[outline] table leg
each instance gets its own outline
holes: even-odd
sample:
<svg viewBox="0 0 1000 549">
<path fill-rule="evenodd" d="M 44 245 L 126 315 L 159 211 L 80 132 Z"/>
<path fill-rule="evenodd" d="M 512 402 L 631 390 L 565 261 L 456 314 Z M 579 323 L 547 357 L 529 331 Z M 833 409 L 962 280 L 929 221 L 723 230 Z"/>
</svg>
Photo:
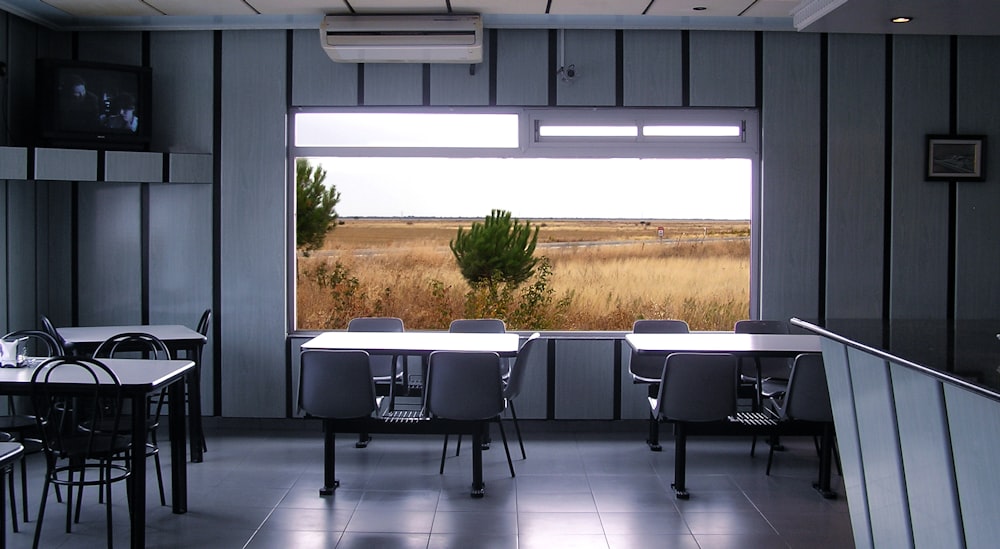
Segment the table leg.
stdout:
<svg viewBox="0 0 1000 549">
<path fill-rule="evenodd" d="M 473 479 L 471 497 L 480 498 L 485 495 L 485 489 L 483 479 L 482 448 L 483 428 L 477 428 L 473 435 Z"/>
<path fill-rule="evenodd" d="M 146 465 L 145 444 L 147 435 L 146 418 L 142 411 L 146 409 L 146 393 L 133 395 L 132 401 L 131 448 L 131 511 L 130 546 L 134 549 L 143 549 L 145 545 L 146 491 Z"/>
<path fill-rule="evenodd" d="M 171 485 L 172 511 L 178 515 L 187 512 L 186 451 L 186 424 L 184 398 L 185 387 L 182 379 L 168 386 L 168 398 L 169 434 L 171 446 Z M 192 444 L 195 440 L 192 436 Z"/>
<path fill-rule="evenodd" d="M 331 423 L 327 420 L 323 420 L 324 438 L 324 485 L 320 490 L 320 496 L 327 496 L 332 495 L 335 489 L 339 486 L 339 482 L 336 478 L 335 468 L 335 432 Z"/>
<path fill-rule="evenodd" d="M 188 399 L 190 430 L 191 461 L 197 463 L 203 462 L 203 447 L 202 442 L 204 438 L 202 423 L 202 412 L 200 383 L 201 371 L 201 360 L 202 350 L 200 346 L 190 350 L 195 366 L 188 375 Z"/>
<path fill-rule="evenodd" d="M 833 427 L 832 423 L 824 424 L 820 447 L 820 461 L 818 482 L 813 486 L 824 498 L 831 499 L 836 498 L 836 493 L 832 491 L 831 486 L 832 451 L 833 441 Z"/>
</svg>

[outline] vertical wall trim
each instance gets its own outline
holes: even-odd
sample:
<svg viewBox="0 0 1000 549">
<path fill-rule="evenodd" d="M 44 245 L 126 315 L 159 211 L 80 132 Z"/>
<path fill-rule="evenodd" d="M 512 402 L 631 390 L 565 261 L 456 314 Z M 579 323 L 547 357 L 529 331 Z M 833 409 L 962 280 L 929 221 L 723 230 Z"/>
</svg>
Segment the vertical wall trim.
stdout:
<svg viewBox="0 0 1000 549">
<path fill-rule="evenodd" d="M 295 31 L 290 29 L 286 34 L 286 77 L 285 84 L 286 112 L 290 113 L 293 107 L 294 67 L 295 50 L 294 45 Z M 286 286 L 285 290 L 288 297 L 296 295 L 295 288 L 297 276 L 296 253 L 286 253 Z M 296 178 L 297 170 L 294 158 L 288 157 L 286 163 L 286 194 L 290 201 L 294 201 L 296 196 Z M 294 216 L 290 211 L 286 217 L 286 250 L 295 250 L 296 239 L 295 222 Z M 287 334 L 295 327 L 295 305 L 294 300 L 288 300 L 286 304 L 285 321 Z M 290 114 L 286 119 L 286 134 L 289 145 L 294 145 L 294 114 Z M 287 413 L 286 417 L 293 417 Z M 290 365 L 290 361 L 285 362 Z"/>
<path fill-rule="evenodd" d="M 948 225 L 947 276 L 946 319 L 952 321 L 955 317 L 957 283 L 956 279 L 957 259 L 956 255 L 957 223 L 958 214 L 957 185 L 956 181 L 949 181 Z M 953 35 L 950 39 L 949 104 L 949 132 L 955 135 L 958 131 L 958 68 L 959 62 L 958 37 Z M 948 356 L 952 356 L 951 350 L 953 346 L 952 333 L 949 329 L 949 351 Z"/>
<path fill-rule="evenodd" d="M 612 420 L 620 420 L 622 417 L 621 411 L 622 405 L 622 374 L 623 366 L 622 362 L 623 344 L 623 339 L 617 337 L 613 343 L 614 352 L 613 371 L 613 393 Z"/>
<path fill-rule="evenodd" d="M 893 53 L 894 35 L 885 35 L 885 103 L 884 179 L 883 226 L 883 259 L 882 318 L 890 318 L 891 310 L 892 252 L 893 190 L 893 114 L 893 82 L 894 78 L 893 67 L 894 60 Z"/>
<path fill-rule="evenodd" d="M 150 242 L 150 184 L 143 181 L 140 185 L 140 298 L 141 324 L 150 324 L 150 255 L 151 251 Z"/>
<path fill-rule="evenodd" d="M 431 106 L 431 65 L 425 62 L 422 66 L 422 106 Z"/>
<path fill-rule="evenodd" d="M 365 72 L 363 63 L 357 63 L 357 97 L 356 104 L 360 106 L 365 104 L 364 83 Z"/>
<path fill-rule="evenodd" d="M 494 29 L 489 30 L 489 48 L 488 103 L 489 106 L 497 106 L 497 84 L 498 38 L 498 31 Z"/>
<path fill-rule="evenodd" d="M 70 248 L 71 262 L 70 274 L 71 284 L 71 326 L 79 326 L 79 267 L 80 263 L 79 250 L 79 233 L 78 229 L 79 209 L 79 183 L 75 181 L 71 183 L 70 227 L 72 232 Z"/>
<path fill-rule="evenodd" d="M 615 104 L 616 107 L 624 107 L 624 31 L 619 29 L 615 31 Z"/>
<path fill-rule="evenodd" d="M 681 80 L 682 96 L 681 105 L 684 107 L 690 107 L 690 30 L 681 30 Z"/>
<path fill-rule="evenodd" d="M 221 68 L 222 62 L 222 31 L 216 30 L 213 37 L 213 138 L 212 225 L 212 294 L 213 310 L 212 335 L 214 343 L 213 348 L 213 405 L 212 416 L 222 416 L 222 388 L 223 382 L 222 369 L 224 365 L 221 351 L 223 347 L 220 342 L 221 332 L 221 325 L 224 320 L 224 313 L 221 309 L 221 249 L 222 244 L 221 223 L 221 200 L 222 160 L 221 156 L 222 116 L 221 110 L 222 98 Z"/>
<path fill-rule="evenodd" d="M 763 108 L 763 82 L 764 78 L 763 63 L 764 65 L 763 56 L 763 32 L 755 32 L 754 40 L 755 56 L 754 61 L 755 65 L 754 70 L 755 77 L 754 96 L 754 107 L 760 112 Z M 762 139 L 758 142 L 763 143 Z"/>
<path fill-rule="evenodd" d="M 556 339 L 550 338 L 547 345 L 547 351 L 546 355 L 547 359 L 546 366 L 547 373 L 546 396 L 546 420 L 555 420 L 555 413 L 556 373 Z"/>
<path fill-rule="evenodd" d="M 556 73 L 558 69 L 558 52 L 559 46 L 558 33 L 561 31 L 552 29 L 548 34 L 549 48 L 548 46 L 549 62 L 548 78 L 546 80 L 548 84 L 548 106 L 557 106 L 557 88 L 558 82 Z"/>
<path fill-rule="evenodd" d="M 819 124 L 820 128 L 819 181 L 819 198 L 818 219 L 819 233 L 818 252 L 818 278 L 817 284 L 818 294 L 818 317 L 823 320 L 826 315 L 827 254 L 827 225 L 828 159 L 829 123 L 828 119 L 829 53 L 829 35 L 822 34 L 820 44 L 820 103 Z"/>
</svg>

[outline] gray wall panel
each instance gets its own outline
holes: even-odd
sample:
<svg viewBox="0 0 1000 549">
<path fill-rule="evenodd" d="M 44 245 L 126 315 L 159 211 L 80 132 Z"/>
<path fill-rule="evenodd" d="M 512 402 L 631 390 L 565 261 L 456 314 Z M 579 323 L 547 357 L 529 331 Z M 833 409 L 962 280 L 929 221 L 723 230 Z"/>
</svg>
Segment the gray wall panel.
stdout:
<svg viewBox="0 0 1000 549">
<path fill-rule="evenodd" d="M 210 31 L 151 32 L 150 41 L 150 62 L 153 78 L 153 131 L 151 150 L 162 152 L 212 153 L 214 114 L 213 95 L 214 45 L 213 35 Z"/>
<path fill-rule="evenodd" d="M 123 32 L 104 32 L 78 33 L 78 59 L 86 61 L 132 65 L 142 65 L 142 33 L 134 31 L 125 31 Z"/>
<path fill-rule="evenodd" d="M 681 106 L 683 101 L 681 31 L 641 30 L 625 30 L 623 34 L 623 102 L 624 106 Z"/>
<path fill-rule="evenodd" d="M 925 135 L 941 132 L 948 127 L 949 73 L 950 61 L 947 37 L 918 37 L 898 35 L 893 38 L 893 89 L 912 92 L 895 94 L 892 104 L 892 147 L 897 152 L 893 154 L 892 177 L 890 309 L 892 318 L 943 318 L 947 311 L 949 187 L 946 183 L 924 181 L 924 164 L 913 160 L 924 157 Z"/>
<path fill-rule="evenodd" d="M 152 324 L 180 324 L 196 329 L 202 311 L 212 307 L 213 292 L 212 264 L 213 250 L 212 227 L 212 187 L 208 185 L 149 185 L 149 319 Z M 213 354 L 214 342 L 210 332 L 209 342 L 203 352 L 201 368 L 202 407 L 209 416 L 212 410 Z"/>
<path fill-rule="evenodd" d="M 18 181 L 7 181 L 6 186 L 5 220 L 7 228 L 5 264 L 7 290 L 5 298 L 6 321 L 9 325 L 9 331 L 20 329 L 33 329 L 38 323 L 35 296 L 37 292 L 36 267 L 41 251 L 36 244 L 36 194 L 34 182 Z"/>
<path fill-rule="evenodd" d="M 423 105 L 423 64 L 408 64 L 370 63 L 364 65 L 364 104 L 381 106 L 408 105 Z"/>
<path fill-rule="evenodd" d="M 319 33 L 313 29 L 300 29 L 293 31 L 292 106 L 356 106 L 358 101 L 358 65 L 351 63 L 334 63 L 323 50 L 320 44 Z"/>
<path fill-rule="evenodd" d="M 555 345 L 556 361 L 555 384 L 555 419 L 607 419 L 613 416 L 613 377 L 614 345 L 612 340 L 578 340 L 557 340 Z"/>
<path fill-rule="evenodd" d="M 828 144 L 827 241 L 827 281 L 826 311 L 829 318 L 878 318 L 882 315 L 884 230 L 885 126 L 885 40 L 882 36 L 830 35 L 829 40 Z"/>
<path fill-rule="evenodd" d="M 215 317 L 221 328 L 222 412 L 226 417 L 284 417 L 285 355 L 285 193 L 286 189 L 285 124 L 286 109 L 285 80 L 264 75 L 284 74 L 286 68 L 285 33 L 280 31 L 224 31 L 222 35 L 222 103 L 219 107 L 222 124 L 221 149 L 217 152 L 221 157 L 221 241 L 219 245 L 221 309 Z"/>
<path fill-rule="evenodd" d="M 48 316 L 56 326 L 65 326 L 71 324 L 73 300 L 73 277 L 72 248 L 75 237 L 72 221 L 72 189 L 74 184 L 62 182 L 35 182 L 37 192 L 39 197 L 37 234 L 38 238 L 40 259 L 37 269 L 38 283 L 38 314 Z M 35 319 L 34 327 L 41 327 L 40 319 Z"/>
<path fill-rule="evenodd" d="M 566 67 L 574 64 L 576 73 L 573 79 L 565 81 L 561 78 L 556 78 L 557 104 L 561 106 L 614 106 L 616 99 L 616 55 L 615 51 L 616 33 L 611 30 L 565 30 L 564 35 L 564 51 L 562 55 Z"/>
<path fill-rule="evenodd" d="M 491 30 L 484 30 L 483 62 L 476 65 L 443 63 L 430 65 L 430 105 L 476 106 L 489 104 L 489 81 L 490 65 L 489 34 L 497 31 Z M 470 68 L 474 70 L 474 74 L 470 74 Z"/>
<path fill-rule="evenodd" d="M 951 445 L 945 442 L 950 440 L 942 384 L 932 378 L 897 364 L 891 364 L 890 369 L 893 397 L 895 402 L 907 497 L 913 528 L 913 540 L 916 547 L 961 547 L 963 542 L 962 522 L 958 512 L 958 504 Z"/>
<path fill-rule="evenodd" d="M 498 30 L 497 75 L 497 105 L 539 106 L 549 104 L 548 89 L 550 80 L 548 56 L 549 44 L 549 32 L 542 30 L 527 30 L 504 29 Z"/>
<path fill-rule="evenodd" d="M 0 226 L 9 227 L 8 202 L 7 198 L 9 181 L 4 180 L 0 180 Z M 9 310 L 8 293 L 7 289 L 10 287 L 10 281 L 8 275 L 9 269 L 5 268 L 0 271 L 0 288 L 5 290 L 0 292 L 0 306 L 4 312 Z M 0 255 L 4 260 L 4 266 L 12 264 L 8 254 L 8 248 L 7 244 L 8 236 L 8 231 L 5 231 L 5 238 L 0 239 Z M 9 315 L 5 313 L 0 318 L 0 329 L 5 333 L 9 333 L 11 324 L 9 319 Z M 0 30 L 0 39 L 3 38 L 2 30 Z M 0 20 L 0 25 L 5 21 Z"/>
<path fill-rule="evenodd" d="M 851 370 L 850 377 L 858 423 L 858 429 L 865 483 L 872 528 L 872 538 L 876 547 L 913 547 L 912 529 L 905 498 L 905 482 L 903 473 L 896 416 L 892 394 L 888 363 L 874 356 L 850 347 L 848 353 Z"/>
<path fill-rule="evenodd" d="M 996 515 L 997 495 L 1000 491 L 1000 470 L 995 465 L 995 457 L 1000 454 L 1000 438 L 994 435 L 1000 432 L 1000 407 L 996 402 L 950 385 L 945 385 L 944 390 L 955 465 L 955 476 L 958 488 L 967 547 L 972 548 L 994 547 L 1000 535 L 1000 523 Z"/>
<path fill-rule="evenodd" d="M 89 183 L 79 185 L 78 200 L 78 223 L 76 233 L 80 262 L 77 267 L 79 292 L 79 323 L 84 326 L 91 325 L 140 324 L 142 319 L 141 270 L 142 261 L 141 230 L 140 184 L 118 183 Z"/>
<path fill-rule="evenodd" d="M 820 100 L 820 36 L 815 34 L 765 33 L 763 37 L 762 130 L 760 213 L 761 249 L 760 284 L 761 318 L 786 319 L 791 317 L 814 318 L 818 315 L 820 239 L 818 221 L 820 217 Z"/>
<path fill-rule="evenodd" d="M 995 135 L 1000 125 L 1000 104 L 997 100 L 995 71 L 983 69 L 995 66 L 1000 46 L 1000 37 L 961 37 L 958 41 L 958 132 L 965 134 L 994 135 L 987 142 L 985 152 L 987 181 L 983 183 L 965 182 L 957 184 L 956 225 L 956 278 L 955 315 L 959 318 L 996 318 L 1000 303 L 1000 290 L 995 282 L 1000 276 L 1000 256 L 997 252 L 995 235 L 1000 234 L 1000 215 L 997 216 L 996 205 L 1000 204 L 1000 187 L 996 159 L 1000 158 L 1000 139 Z"/>
<path fill-rule="evenodd" d="M 163 153 L 124 151 L 105 151 L 104 181 L 113 182 L 161 182 L 163 177 L 163 166 L 164 158 Z"/>
<path fill-rule="evenodd" d="M 746 32 L 690 31 L 689 61 L 690 69 L 690 106 L 755 106 L 756 73 L 755 64 L 755 34 Z"/>
</svg>

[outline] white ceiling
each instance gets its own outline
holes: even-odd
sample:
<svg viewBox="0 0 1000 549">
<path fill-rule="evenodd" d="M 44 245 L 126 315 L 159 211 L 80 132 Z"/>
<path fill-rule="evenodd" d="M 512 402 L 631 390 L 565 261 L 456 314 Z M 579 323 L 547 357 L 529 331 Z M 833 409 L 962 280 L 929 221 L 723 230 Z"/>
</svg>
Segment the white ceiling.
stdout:
<svg viewBox="0 0 1000 549">
<path fill-rule="evenodd" d="M 1 9 L 57 30 L 125 30 L 264 28 L 318 28 L 323 14 L 412 13 L 480 13 L 487 28 L 618 28 L 737 30 L 780 30 L 810 32 L 848 32 L 894 34 L 955 34 L 1000 35 L 1000 0 L 0 0 Z M 901 14 L 915 18 L 909 25 L 893 25 L 888 19 Z"/>
</svg>

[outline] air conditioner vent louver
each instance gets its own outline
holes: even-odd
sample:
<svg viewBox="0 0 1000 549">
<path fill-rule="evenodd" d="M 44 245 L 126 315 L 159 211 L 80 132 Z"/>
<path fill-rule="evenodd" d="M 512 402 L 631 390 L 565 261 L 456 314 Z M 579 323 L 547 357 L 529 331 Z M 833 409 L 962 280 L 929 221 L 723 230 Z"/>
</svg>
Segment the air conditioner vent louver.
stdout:
<svg viewBox="0 0 1000 549">
<path fill-rule="evenodd" d="M 479 15 L 436 15 L 406 16 L 392 15 L 348 16 L 333 15 L 325 17 L 320 29 L 321 45 L 331 59 L 337 62 L 360 63 L 480 63 L 482 59 L 482 24 Z"/>
</svg>

